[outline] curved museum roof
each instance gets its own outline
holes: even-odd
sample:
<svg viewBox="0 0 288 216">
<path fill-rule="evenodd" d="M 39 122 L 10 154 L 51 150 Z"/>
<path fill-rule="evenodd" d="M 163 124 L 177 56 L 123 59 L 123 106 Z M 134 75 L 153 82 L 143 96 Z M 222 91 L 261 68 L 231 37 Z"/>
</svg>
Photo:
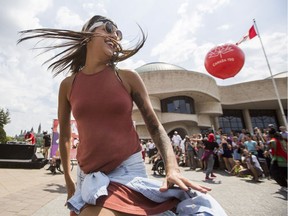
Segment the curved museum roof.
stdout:
<svg viewBox="0 0 288 216">
<path fill-rule="evenodd" d="M 164 71 L 173 70 L 182 70 L 187 71 L 187 70 L 179 66 L 167 63 L 161 62 L 152 62 L 139 67 L 135 69 L 138 72 L 146 72 L 161 71 L 166 70 Z"/>
</svg>

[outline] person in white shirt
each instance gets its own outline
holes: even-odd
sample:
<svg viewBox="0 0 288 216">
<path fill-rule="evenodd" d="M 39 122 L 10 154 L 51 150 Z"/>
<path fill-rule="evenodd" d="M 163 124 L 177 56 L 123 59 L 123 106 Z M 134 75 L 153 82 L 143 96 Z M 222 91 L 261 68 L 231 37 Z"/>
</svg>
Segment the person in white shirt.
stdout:
<svg viewBox="0 0 288 216">
<path fill-rule="evenodd" d="M 247 149 L 243 149 L 243 156 L 245 156 L 244 162 L 246 162 L 247 168 L 239 172 L 239 176 L 252 175 L 253 177 L 253 181 L 257 182 L 261 182 L 259 180 L 260 175 L 261 177 L 263 173 L 263 170 L 256 156 L 250 153 L 249 152 Z"/>
<path fill-rule="evenodd" d="M 149 165 L 152 161 L 152 156 L 154 156 L 157 152 L 156 146 L 155 145 L 153 141 L 151 140 L 149 140 L 147 144 L 148 151 L 149 163 Z"/>
<path fill-rule="evenodd" d="M 174 133 L 172 139 L 172 143 L 173 147 L 180 146 L 182 139 L 180 135 L 179 135 L 177 131 L 174 131 Z"/>
<path fill-rule="evenodd" d="M 285 138 L 287 142 L 288 136 L 288 131 L 287 131 L 285 126 L 280 126 L 279 128 L 281 136 L 282 136 L 284 140 Z"/>
</svg>

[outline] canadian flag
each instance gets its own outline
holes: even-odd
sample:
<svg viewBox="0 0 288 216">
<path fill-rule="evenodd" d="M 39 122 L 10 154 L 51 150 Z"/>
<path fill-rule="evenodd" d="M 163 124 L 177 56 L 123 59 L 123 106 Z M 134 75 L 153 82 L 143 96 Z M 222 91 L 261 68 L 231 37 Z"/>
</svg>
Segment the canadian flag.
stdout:
<svg viewBox="0 0 288 216">
<path fill-rule="evenodd" d="M 257 35 L 254 25 L 249 29 L 249 30 L 247 34 L 241 38 L 241 40 L 236 43 L 237 46 L 241 43 L 245 41 L 249 40 L 253 38 Z"/>
</svg>

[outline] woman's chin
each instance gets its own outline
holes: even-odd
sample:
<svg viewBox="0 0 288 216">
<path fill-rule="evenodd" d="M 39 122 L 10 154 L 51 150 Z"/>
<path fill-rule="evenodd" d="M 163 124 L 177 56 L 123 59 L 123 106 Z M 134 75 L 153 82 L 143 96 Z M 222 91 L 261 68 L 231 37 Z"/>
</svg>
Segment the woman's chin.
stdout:
<svg viewBox="0 0 288 216">
<path fill-rule="evenodd" d="M 110 58 L 113 57 L 114 53 L 114 50 L 110 49 L 107 49 L 104 51 L 106 55 Z"/>
</svg>

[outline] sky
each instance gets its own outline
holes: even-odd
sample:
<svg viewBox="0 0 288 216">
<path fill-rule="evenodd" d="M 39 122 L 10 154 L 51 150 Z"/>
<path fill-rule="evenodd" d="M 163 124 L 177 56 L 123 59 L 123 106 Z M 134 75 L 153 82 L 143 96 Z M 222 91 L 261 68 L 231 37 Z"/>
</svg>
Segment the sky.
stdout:
<svg viewBox="0 0 288 216">
<path fill-rule="evenodd" d="M 25 130 L 33 128 L 36 132 L 40 123 L 42 130 L 51 131 L 53 119 L 57 119 L 57 109 L 59 84 L 68 74 L 62 74 L 54 78 L 51 72 L 43 62 L 58 52 L 55 51 L 39 55 L 39 51 L 32 50 L 36 42 L 32 40 L 17 45 L 17 41 L 20 37 L 19 31 L 36 28 L 60 28 L 79 31 L 87 20 L 96 15 L 102 15 L 110 18 L 115 21 L 123 33 L 123 46 L 134 46 L 140 35 L 139 24 L 148 36 L 144 47 L 134 56 L 118 64 L 119 68 L 135 69 L 148 63 L 157 62 L 163 62 L 176 65 L 191 71 L 196 71 L 211 76 L 204 67 L 205 55 L 214 47 L 223 44 L 238 42 L 248 31 L 253 24 L 253 19 L 255 19 L 271 69 L 272 75 L 287 71 L 287 0 L 144 0 L 47 0 L 0 0 L 0 108 L 9 109 L 11 122 L 4 127 L 8 136 L 14 136 Z M 224 80 L 214 77 L 218 85 L 222 86 L 264 79 L 270 76 L 270 74 L 259 38 L 256 37 L 239 45 L 245 55 L 245 62 L 240 72 L 234 77 Z"/>
</svg>

